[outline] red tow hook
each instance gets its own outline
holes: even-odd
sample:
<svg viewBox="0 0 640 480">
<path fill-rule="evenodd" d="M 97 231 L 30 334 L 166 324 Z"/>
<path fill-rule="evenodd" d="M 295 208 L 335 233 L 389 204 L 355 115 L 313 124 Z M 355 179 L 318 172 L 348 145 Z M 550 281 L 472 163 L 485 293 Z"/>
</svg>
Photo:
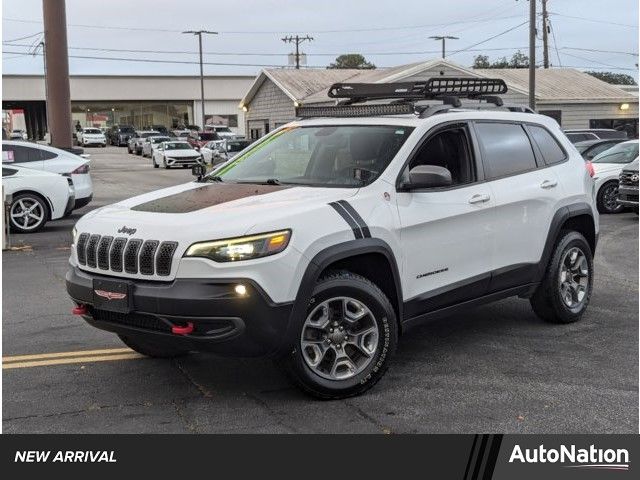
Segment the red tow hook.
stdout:
<svg viewBox="0 0 640 480">
<path fill-rule="evenodd" d="M 86 306 L 87 305 L 78 305 L 72 309 L 71 313 L 75 315 L 86 315 L 88 314 L 88 310 Z"/>
<path fill-rule="evenodd" d="M 172 328 L 172 332 L 173 334 L 182 335 L 186 335 L 191 333 L 194 331 L 194 327 L 193 323 L 189 322 L 188 321 L 186 326 L 182 326 L 174 325 Z"/>
</svg>

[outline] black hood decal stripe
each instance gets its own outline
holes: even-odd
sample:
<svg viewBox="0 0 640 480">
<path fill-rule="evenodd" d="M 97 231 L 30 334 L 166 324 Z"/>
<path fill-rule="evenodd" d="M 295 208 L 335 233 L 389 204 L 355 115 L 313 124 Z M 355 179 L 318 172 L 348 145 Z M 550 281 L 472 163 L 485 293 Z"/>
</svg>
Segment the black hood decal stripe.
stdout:
<svg viewBox="0 0 640 480">
<path fill-rule="evenodd" d="M 330 206 L 335 209 L 349 225 L 352 229 L 356 239 L 365 238 L 371 238 L 370 230 L 369 228 L 362 218 L 349 203 L 344 200 L 329 203 Z"/>
<path fill-rule="evenodd" d="M 244 198 L 271 193 L 291 187 L 278 185 L 234 184 L 209 184 L 193 189 L 188 190 L 149 201 L 132 207 L 131 210 L 138 211 L 158 213 L 186 213 L 199 210 L 220 204 Z"/>
</svg>

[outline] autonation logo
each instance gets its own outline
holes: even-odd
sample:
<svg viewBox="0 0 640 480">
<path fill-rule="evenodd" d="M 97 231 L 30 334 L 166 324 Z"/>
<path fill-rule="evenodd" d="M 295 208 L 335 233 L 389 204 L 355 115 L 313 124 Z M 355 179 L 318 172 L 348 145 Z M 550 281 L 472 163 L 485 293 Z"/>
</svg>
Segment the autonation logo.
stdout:
<svg viewBox="0 0 640 480">
<path fill-rule="evenodd" d="M 590 445 L 589 448 L 578 448 L 574 445 L 567 446 L 562 444 L 559 448 L 547 448 L 543 445 L 540 445 L 536 448 L 526 448 L 523 450 L 520 445 L 515 444 L 508 463 L 561 463 L 563 467 L 572 468 L 598 469 L 611 470 L 630 470 L 629 453 L 627 449 L 604 449 L 598 448 L 594 445 Z"/>
</svg>

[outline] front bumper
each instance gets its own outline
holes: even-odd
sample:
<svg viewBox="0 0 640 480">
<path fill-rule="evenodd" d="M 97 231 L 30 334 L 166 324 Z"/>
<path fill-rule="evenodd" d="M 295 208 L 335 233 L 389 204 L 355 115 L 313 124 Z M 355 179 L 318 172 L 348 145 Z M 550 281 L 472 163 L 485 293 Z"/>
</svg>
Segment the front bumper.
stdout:
<svg viewBox="0 0 640 480">
<path fill-rule="evenodd" d="M 95 308 L 93 280 L 126 280 L 121 278 L 90 274 L 72 266 L 66 275 L 67 291 L 76 304 L 87 306 L 87 314 L 82 317 L 92 326 L 119 334 L 134 337 L 153 338 L 156 342 L 180 346 L 196 351 L 207 351 L 229 356 L 253 357 L 274 355 L 280 352 L 286 341 L 288 327 L 293 303 L 275 304 L 257 283 L 248 279 L 179 279 L 169 282 L 130 281 L 131 309 L 130 313 L 118 313 Z M 184 326 L 193 323 L 193 332 L 185 335 L 172 333 L 172 326 Z M 246 287 L 246 295 L 237 295 L 234 287 L 240 283 Z"/>
<path fill-rule="evenodd" d="M 620 185 L 618 191 L 618 197 L 617 201 L 621 204 L 627 206 L 637 207 L 639 204 L 639 191 L 638 187 L 629 186 L 625 185 Z"/>
<path fill-rule="evenodd" d="M 175 157 L 177 158 L 166 157 L 166 161 L 167 165 L 172 166 L 192 166 L 203 162 L 202 157 L 196 158 L 183 158 Z"/>
</svg>

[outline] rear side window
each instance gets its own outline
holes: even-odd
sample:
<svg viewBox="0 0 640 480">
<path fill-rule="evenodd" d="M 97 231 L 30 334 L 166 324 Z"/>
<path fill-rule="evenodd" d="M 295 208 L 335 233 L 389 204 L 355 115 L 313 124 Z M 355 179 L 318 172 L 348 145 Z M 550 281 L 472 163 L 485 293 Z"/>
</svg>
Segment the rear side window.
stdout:
<svg viewBox="0 0 640 480">
<path fill-rule="evenodd" d="M 2 144 L 3 158 L 3 163 L 11 163 L 13 162 L 18 163 L 38 161 L 41 160 L 38 150 L 33 148 L 19 145 L 12 145 Z"/>
<path fill-rule="evenodd" d="M 564 161 L 566 158 L 565 152 L 550 132 L 549 132 L 544 128 L 539 126 L 529 125 L 528 128 L 532 135 L 534 140 L 538 147 L 546 164 L 550 165 Z"/>
<path fill-rule="evenodd" d="M 41 149 L 39 149 L 40 158 L 43 160 L 48 160 L 57 158 L 59 156 L 55 153 L 47 150 Z"/>
<path fill-rule="evenodd" d="M 482 149 L 484 166 L 487 177 L 492 179 L 515 174 L 531 170 L 537 167 L 533 150 L 529 138 L 522 125 L 506 123 L 476 123 L 476 128 L 480 145 Z"/>
</svg>

